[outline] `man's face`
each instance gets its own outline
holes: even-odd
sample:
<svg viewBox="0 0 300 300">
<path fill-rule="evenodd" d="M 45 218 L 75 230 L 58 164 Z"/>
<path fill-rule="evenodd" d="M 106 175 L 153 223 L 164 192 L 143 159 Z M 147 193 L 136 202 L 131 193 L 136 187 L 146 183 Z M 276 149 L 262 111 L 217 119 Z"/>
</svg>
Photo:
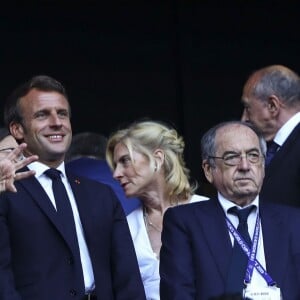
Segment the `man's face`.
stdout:
<svg viewBox="0 0 300 300">
<path fill-rule="evenodd" d="M 71 142 L 72 134 L 70 119 L 69 105 L 67 99 L 62 95 L 56 92 L 41 91 L 33 88 L 28 94 L 21 98 L 20 103 L 20 109 L 22 116 L 22 123 L 12 125 L 14 136 L 19 140 L 21 140 L 28 144 L 26 151 L 30 154 L 37 154 L 39 157 L 39 161 L 49 164 L 49 162 L 54 162 L 58 164 L 63 161 L 66 152 Z"/>
<path fill-rule="evenodd" d="M 229 158 L 233 156 L 238 156 L 234 165 L 227 165 L 228 162 L 224 161 L 223 159 L 215 158 L 215 167 L 204 166 L 205 173 L 207 178 L 225 198 L 239 204 L 247 204 L 253 201 L 259 192 L 263 183 L 264 173 L 264 159 L 260 149 L 259 140 L 255 133 L 251 129 L 246 126 L 237 124 L 231 124 L 218 130 L 216 136 L 216 143 L 217 147 L 215 156 Z M 256 163 L 250 161 L 254 157 L 258 158 Z"/>
<path fill-rule="evenodd" d="M 275 121 L 274 116 L 271 112 L 270 107 L 270 103 L 267 101 L 263 101 L 260 99 L 253 97 L 252 93 L 253 87 L 254 89 L 255 80 L 250 78 L 244 87 L 243 92 L 242 99 L 242 103 L 244 107 L 242 115 L 241 120 L 252 123 L 254 126 L 260 130 L 266 140 L 272 140 L 276 133 L 278 129 L 277 128 L 276 119 Z"/>
</svg>

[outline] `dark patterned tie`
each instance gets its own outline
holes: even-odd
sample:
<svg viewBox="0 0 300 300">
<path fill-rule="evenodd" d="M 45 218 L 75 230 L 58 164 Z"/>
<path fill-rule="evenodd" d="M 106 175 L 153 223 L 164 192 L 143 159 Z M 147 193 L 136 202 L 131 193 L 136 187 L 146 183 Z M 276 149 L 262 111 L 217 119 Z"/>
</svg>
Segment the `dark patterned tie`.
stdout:
<svg viewBox="0 0 300 300">
<path fill-rule="evenodd" d="M 247 266 L 248 262 L 248 257 L 241 248 L 239 244 L 234 240 L 234 243 L 231 260 L 228 272 L 226 287 L 226 293 L 242 293 L 244 286 L 244 280 Z M 243 238 L 247 244 L 251 247 L 252 243 L 249 235 L 247 221 L 249 215 L 252 210 L 256 207 L 252 205 L 244 209 L 238 209 L 237 207 L 233 207 L 228 210 L 228 213 L 234 214 L 238 216 L 239 222 L 239 226 L 238 224 L 237 230 Z"/>
<path fill-rule="evenodd" d="M 74 244 L 72 245 L 78 250 L 78 244 L 75 223 L 73 213 L 69 198 L 66 191 L 65 187 L 61 179 L 61 172 L 56 169 L 52 168 L 45 171 L 45 173 L 48 177 L 52 179 L 52 187 L 55 200 L 56 204 L 57 212 L 60 221 L 64 229 L 64 230 L 71 239 Z"/>
<path fill-rule="evenodd" d="M 266 166 L 269 165 L 270 162 L 277 151 L 279 147 L 279 146 L 276 142 L 272 141 L 271 141 L 267 143 L 267 151 L 266 155 L 265 164 Z"/>
</svg>

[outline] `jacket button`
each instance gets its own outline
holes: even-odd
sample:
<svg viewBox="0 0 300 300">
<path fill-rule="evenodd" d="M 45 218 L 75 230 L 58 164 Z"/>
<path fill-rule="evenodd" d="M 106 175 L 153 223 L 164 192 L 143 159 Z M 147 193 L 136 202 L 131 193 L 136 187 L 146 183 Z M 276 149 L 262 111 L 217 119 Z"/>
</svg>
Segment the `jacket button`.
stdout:
<svg viewBox="0 0 300 300">
<path fill-rule="evenodd" d="M 68 263 L 69 265 L 73 265 L 74 263 L 74 261 L 72 257 L 68 258 Z"/>
</svg>

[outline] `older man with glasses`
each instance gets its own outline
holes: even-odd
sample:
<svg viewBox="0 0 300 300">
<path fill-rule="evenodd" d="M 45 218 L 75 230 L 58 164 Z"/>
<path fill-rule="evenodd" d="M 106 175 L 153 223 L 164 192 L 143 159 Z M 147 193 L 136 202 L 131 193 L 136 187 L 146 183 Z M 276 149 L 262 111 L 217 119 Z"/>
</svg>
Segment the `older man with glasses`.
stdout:
<svg viewBox="0 0 300 300">
<path fill-rule="evenodd" d="M 167 210 L 164 217 L 160 263 L 160 270 L 161 282 L 160 289 L 161 299 L 168 300 L 189 300 L 236 299 L 235 296 L 245 299 L 270 299 L 274 300 L 289 299 L 300 299 L 300 210 L 286 206 L 269 203 L 260 200 L 259 193 L 262 187 L 265 171 L 265 165 L 266 144 L 264 138 L 248 123 L 237 121 L 231 121 L 219 124 L 207 131 L 202 138 L 201 142 L 202 158 L 202 165 L 206 178 L 217 189 L 217 196 L 209 200 L 171 208 Z"/>
</svg>

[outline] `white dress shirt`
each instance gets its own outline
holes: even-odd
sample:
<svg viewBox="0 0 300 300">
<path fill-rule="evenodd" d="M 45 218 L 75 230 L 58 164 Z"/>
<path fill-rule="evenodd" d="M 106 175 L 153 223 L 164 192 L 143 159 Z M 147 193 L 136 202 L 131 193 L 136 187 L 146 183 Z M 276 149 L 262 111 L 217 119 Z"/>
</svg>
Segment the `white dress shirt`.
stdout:
<svg viewBox="0 0 300 300">
<path fill-rule="evenodd" d="M 143 205 L 129 214 L 127 218 L 136 253 L 140 271 L 145 290 L 147 300 L 160 300 L 159 289 L 160 280 L 159 269 L 159 261 L 158 256 L 152 249 L 151 245 L 144 220 L 143 209 Z M 193 195 L 189 203 L 205 200 L 209 199 L 203 196 L 197 195 Z"/>
<path fill-rule="evenodd" d="M 237 228 L 239 221 L 237 216 L 233 214 L 227 213 L 228 209 L 235 206 L 240 207 L 236 205 L 232 202 L 226 199 L 218 192 L 218 198 L 226 216 L 227 216 L 234 226 L 236 228 Z M 257 208 L 252 210 L 249 216 L 247 221 L 249 234 L 252 240 L 254 232 L 257 214 L 259 213 L 259 199 L 258 195 L 252 203 L 247 206 L 253 205 Z M 257 250 L 257 254 L 256 258 L 265 270 L 266 266 L 265 255 L 264 251 L 263 238 L 262 229 L 260 228 L 259 236 L 259 240 Z M 267 287 L 267 283 L 264 279 L 254 267 L 253 275 L 250 284 L 254 286 L 258 286 Z M 230 234 L 231 241 L 233 246 L 234 241 L 234 237 Z M 269 275 L 272 276 L 272 274 Z"/>
<path fill-rule="evenodd" d="M 65 166 L 63 162 L 62 164 L 56 168 L 62 173 L 62 182 L 64 183 L 71 205 L 73 212 L 78 241 L 79 245 L 80 255 L 82 266 L 86 292 L 94 289 L 94 277 L 93 272 L 92 265 L 89 252 L 84 236 L 83 230 L 75 199 L 69 183 L 66 177 L 65 170 Z M 35 177 L 40 183 L 44 189 L 51 201 L 56 210 L 56 206 L 55 199 L 53 194 L 52 185 L 52 180 L 46 175 L 44 173 L 49 167 L 39 162 L 34 162 L 27 166 L 30 169 L 36 171 Z"/>
<path fill-rule="evenodd" d="M 276 134 L 274 138 L 274 141 L 281 147 L 284 143 L 290 134 L 298 124 L 300 121 L 300 112 L 298 113 L 297 113 L 286 122 L 280 129 Z"/>
</svg>

